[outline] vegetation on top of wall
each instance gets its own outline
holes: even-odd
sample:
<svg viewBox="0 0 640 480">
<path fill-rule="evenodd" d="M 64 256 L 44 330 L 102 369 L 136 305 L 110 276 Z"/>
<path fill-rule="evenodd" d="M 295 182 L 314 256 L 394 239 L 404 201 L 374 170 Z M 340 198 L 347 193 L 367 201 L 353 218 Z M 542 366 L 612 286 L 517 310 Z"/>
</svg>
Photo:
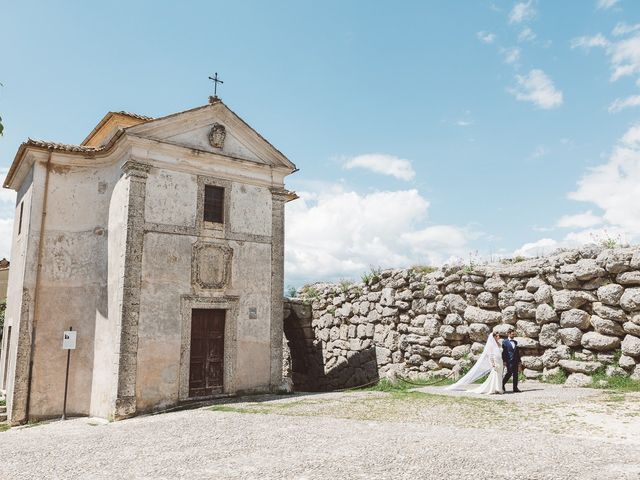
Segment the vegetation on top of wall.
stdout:
<svg viewBox="0 0 640 480">
<path fill-rule="evenodd" d="M 346 293 L 351 287 L 354 283 L 354 282 L 348 279 L 341 279 L 339 282 L 339 286 L 342 293 Z"/>
<path fill-rule="evenodd" d="M 379 267 L 375 267 L 371 266 L 369 272 L 363 274 L 361 278 L 363 283 L 367 285 L 377 283 L 381 278 L 382 269 Z"/>
<path fill-rule="evenodd" d="M 418 273 L 422 273 L 426 274 L 434 272 L 438 270 L 438 268 L 433 266 L 427 265 L 415 265 L 410 268 L 410 270 Z"/>
</svg>

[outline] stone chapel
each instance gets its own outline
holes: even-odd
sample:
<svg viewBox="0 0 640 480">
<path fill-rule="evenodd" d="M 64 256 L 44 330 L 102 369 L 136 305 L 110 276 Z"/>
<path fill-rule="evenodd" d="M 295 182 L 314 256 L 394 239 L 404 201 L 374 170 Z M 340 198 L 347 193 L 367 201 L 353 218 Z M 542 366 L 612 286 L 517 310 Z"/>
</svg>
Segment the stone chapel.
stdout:
<svg viewBox="0 0 640 480">
<path fill-rule="evenodd" d="M 281 386 L 282 371 L 284 235 L 284 204 L 297 196 L 285 189 L 284 180 L 297 167 L 215 96 L 207 105 L 155 119 L 125 112 L 109 112 L 79 146 L 28 139 L 20 146 L 3 185 L 17 192 L 6 315 L 0 364 L 0 387 L 6 395 L 10 423 L 61 416 L 67 353 L 62 348 L 63 332 L 71 328 L 77 332 L 76 349 L 71 352 L 67 414 L 119 419 L 217 395 L 275 391 Z"/>
</svg>

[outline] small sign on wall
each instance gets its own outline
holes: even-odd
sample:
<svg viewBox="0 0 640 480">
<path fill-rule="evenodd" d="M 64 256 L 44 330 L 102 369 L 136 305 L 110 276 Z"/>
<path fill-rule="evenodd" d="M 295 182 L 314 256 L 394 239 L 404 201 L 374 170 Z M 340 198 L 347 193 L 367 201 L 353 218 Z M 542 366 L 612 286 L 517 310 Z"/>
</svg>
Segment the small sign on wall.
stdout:
<svg viewBox="0 0 640 480">
<path fill-rule="evenodd" d="M 257 308 L 253 307 L 249 308 L 249 319 L 257 319 Z"/>
<path fill-rule="evenodd" d="M 64 331 L 63 338 L 62 348 L 65 350 L 72 350 L 76 349 L 76 340 L 77 332 L 75 331 Z"/>
</svg>

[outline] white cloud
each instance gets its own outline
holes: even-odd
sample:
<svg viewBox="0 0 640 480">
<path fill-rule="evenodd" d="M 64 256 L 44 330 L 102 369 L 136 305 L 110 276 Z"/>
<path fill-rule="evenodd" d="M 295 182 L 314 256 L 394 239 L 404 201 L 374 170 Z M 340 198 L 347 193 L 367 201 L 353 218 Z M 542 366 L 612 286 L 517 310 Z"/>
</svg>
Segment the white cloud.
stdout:
<svg viewBox="0 0 640 480">
<path fill-rule="evenodd" d="M 391 155 L 373 153 L 375 154 L 365 154 L 356 156 L 349 159 L 345 162 L 343 168 L 350 170 L 354 168 L 363 168 L 380 174 L 392 176 L 399 179 L 409 181 L 415 177 L 415 172 L 410 161 Z"/>
<path fill-rule="evenodd" d="M 597 0 L 597 9 L 601 9 L 605 10 L 611 8 L 618 3 L 618 0 Z"/>
<path fill-rule="evenodd" d="M 599 47 L 604 48 L 610 62 L 611 74 L 611 81 L 615 81 L 625 76 L 640 74 L 640 34 L 614 42 L 610 41 L 601 34 L 590 37 L 586 36 L 574 38 L 571 42 L 571 48 L 582 48 L 589 49 L 595 47 Z M 614 30 L 614 35 L 618 28 L 618 33 L 624 30 L 635 29 L 636 26 L 632 27 L 619 28 L 620 24 Z"/>
<path fill-rule="evenodd" d="M 561 228 L 586 228 L 595 226 L 602 223 L 602 219 L 598 216 L 593 214 L 594 213 L 590 210 L 579 214 L 569 215 L 565 215 L 560 218 L 557 223 L 557 226 Z"/>
<path fill-rule="evenodd" d="M 598 33 L 598 34 L 591 36 L 582 36 L 571 39 L 571 49 L 582 48 L 588 49 L 596 47 L 606 47 L 610 45 L 610 43 L 602 34 Z"/>
<path fill-rule="evenodd" d="M 454 122 L 455 125 L 461 127 L 465 127 L 473 125 L 474 123 L 470 110 L 466 110 L 461 117 Z"/>
<path fill-rule="evenodd" d="M 640 125 L 629 128 L 620 141 L 614 148 L 607 162 L 589 170 L 578 182 L 578 188 L 569 194 L 569 198 L 579 201 L 591 203 L 603 210 L 602 218 L 608 228 L 615 228 L 632 238 L 640 236 Z"/>
<path fill-rule="evenodd" d="M 559 243 L 555 240 L 550 238 L 544 238 L 537 241 L 533 242 L 526 243 L 519 248 L 514 251 L 512 256 L 519 256 L 532 257 L 546 255 L 550 253 L 559 247 Z"/>
<path fill-rule="evenodd" d="M 611 113 L 616 113 L 624 109 L 632 107 L 640 106 L 640 95 L 632 95 L 624 99 L 620 98 L 615 99 L 609 106 L 607 110 Z"/>
<path fill-rule="evenodd" d="M 509 90 L 518 100 L 531 102 L 539 108 L 546 109 L 551 109 L 560 106 L 563 102 L 563 93 L 555 87 L 551 79 L 541 70 L 537 69 L 533 69 L 526 75 L 515 75 L 519 86 Z"/>
<path fill-rule="evenodd" d="M 11 245 L 12 240 L 13 224 L 13 218 L 2 218 L 0 221 L 0 258 L 5 258 L 10 259 Z"/>
<path fill-rule="evenodd" d="M 536 35 L 531 28 L 527 27 L 526 27 L 519 33 L 518 37 L 518 41 L 520 42 L 524 42 L 533 41 L 536 37 Z"/>
<path fill-rule="evenodd" d="M 0 170 L 0 258 L 10 258 L 13 224 L 13 220 L 15 208 L 15 203 L 16 195 L 14 191 L 2 188 L 1 186 L 4 182 L 8 170 L 5 168 Z"/>
<path fill-rule="evenodd" d="M 634 148 L 636 149 L 640 148 L 640 125 L 634 125 L 627 130 L 621 139 L 621 143 L 626 146 L 630 148 Z"/>
<path fill-rule="evenodd" d="M 613 226 L 606 226 L 608 227 L 586 229 L 570 233 L 563 239 L 562 244 L 565 248 L 571 248 L 586 244 L 594 243 L 599 244 L 605 241 L 613 240 L 618 244 L 627 244 L 629 238 L 626 230 Z"/>
<path fill-rule="evenodd" d="M 521 52 L 520 48 L 516 47 L 511 47 L 509 48 L 505 48 L 501 49 L 501 52 L 503 55 L 505 63 L 509 64 L 513 64 L 517 62 L 520 58 Z"/>
<path fill-rule="evenodd" d="M 437 264 L 454 254 L 466 255 L 467 230 L 449 225 L 425 225 L 429 203 L 416 189 L 396 191 L 387 191 L 363 194 L 352 191 L 344 191 L 340 193 L 317 192 L 310 198 L 306 195 L 287 205 L 286 238 L 286 273 L 288 282 L 298 285 L 306 281 L 314 280 L 347 278 L 358 279 L 370 266 L 399 267 L 415 264 Z"/>
<path fill-rule="evenodd" d="M 623 36 L 636 31 L 640 30 L 640 24 L 629 25 L 623 22 L 619 22 L 612 31 L 613 36 Z"/>
<path fill-rule="evenodd" d="M 531 153 L 530 157 L 531 159 L 535 159 L 540 158 L 548 154 L 549 150 L 545 147 L 541 145 L 540 145 L 535 148 L 535 150 Z"/>
<path fill-rule="evenodd" d="M 544 238 L 534 242 L 526 243 L 521 247 L 513 252 L 511 256 L 515 256 L 536 257 L 549 254 L 559 248 L 575 248 L 586 244 L 601 243 L 609 240 L 613 240 L 620 245 L 627 244 L 630 238 L 628 232 L 624 229 L 613 226 L 609 226 L 601 228 L 587 228 L 569 233 L 559 241 L 549 238 Z"/>
<path fill-rule="evenodd" d="M 481 31 L 477 33 L 477 38 L 482 42 L 488 44 L 490 44 L 494 42 L 496 38 L 496 36 L 494 33 Z"/>
<path fill-rule="evenodd" d="M 431 256 L 434 252 L 443 251 L 450 253 L 453 251 L 465 250 L 468 239 L 468 234 L 461 228 L 449 225 L 438 225 L 428 227 L 412 232 L 402 233 L 401 240 L 411 247 L 412 250 L 427 256 Z M 441 263 L 437 261 L 432 263 Z"/>
<path fill-rule="evenodd" d="M 528 2 L 520 2 L 514 5 L 509 15 L 509 24 L 518 24 L 535 18 L 536 14 L 537 13 L 533 4 L 533 0 L 529 0 Z"/>
<path fill-rule="evenodd" d="M 614 81 L 624 76 L 636 74 L 640 73 L 640 34 L 613 44 L 606 50 L 610 58 L 611 66 L 613 71 L 610 79 Z"/>
</svg>

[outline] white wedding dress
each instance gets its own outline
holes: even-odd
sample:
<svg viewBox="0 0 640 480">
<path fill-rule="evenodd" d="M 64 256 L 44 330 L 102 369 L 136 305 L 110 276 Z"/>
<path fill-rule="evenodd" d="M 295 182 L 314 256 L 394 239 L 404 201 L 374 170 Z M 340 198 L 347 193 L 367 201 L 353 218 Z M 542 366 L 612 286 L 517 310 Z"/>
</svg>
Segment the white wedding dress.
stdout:
<svg viewBox="0 0 640 480">
<path fill-rule="evenodd" d="M 466 387 L 485 375 L 489 374 L 486 380 L 479 386 L 468 391 L 472 393 L 483 394 L 499 394 L 503 393 L 502 383 L 503 365 L 501 347 L 490 333 L 484 349 L 474 366 L 461 378 L 455 383 L 445 388 L 445 390 L 466 390 Z"/>
</svg>

